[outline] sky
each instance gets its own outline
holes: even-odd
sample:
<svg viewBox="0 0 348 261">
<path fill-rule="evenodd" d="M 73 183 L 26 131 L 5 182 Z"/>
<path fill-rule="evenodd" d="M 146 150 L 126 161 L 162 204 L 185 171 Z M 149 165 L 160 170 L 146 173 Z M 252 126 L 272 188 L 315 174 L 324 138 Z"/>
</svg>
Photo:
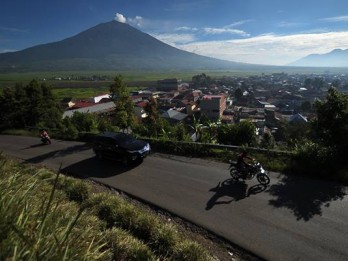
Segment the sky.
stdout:
<svg viewBox="0 0 348 261">
<path fill-rule="evenodd" d="M 16 0 L 0 0 L 0 53 L 22 50 L 36 45 L 58 41 L 71 37 L 98 24 L 115 20 L 128 24 L 176 48 L 202 55 L 232 61 L 257 64 L 285 65 L 310 54 L 321 54 L 329 52 L 335 49 L 348 49 L 348 0 L 167 0 Z"/>
</svg>

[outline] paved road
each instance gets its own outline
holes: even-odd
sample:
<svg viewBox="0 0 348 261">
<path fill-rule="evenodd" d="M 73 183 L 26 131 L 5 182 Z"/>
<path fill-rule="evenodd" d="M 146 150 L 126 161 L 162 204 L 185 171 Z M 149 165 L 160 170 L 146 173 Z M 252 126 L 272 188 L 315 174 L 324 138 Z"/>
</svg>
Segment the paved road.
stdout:
<svg viewBox="0 0 348 261">
<path fill-rule="evenodd" d="M 100 162 L 96 160 L 92 151 L 86 144 L 77 142 L 53 141 L 52 145 L 41 145 L 38 138 L 7 136 L 0 136 L 0 151 L 30 163 L 41 164 L 56 170 L 61 166 L 62 172 L 76 175 L 82 178 L 92 178 L 145 200 L 195 223 L 268 260 L 348 260 L 348 188 L 335 183 L 298 178 L 291 178 L 271 172 L 271 184 L 266 188 L 259 187 L 255 181 L 241 182 L 231 182 L 227 171 L 228 165 L 204 160 L 154 154 L 145 159 L 142 164 L 133 168 L 126 168 L 115 162 Z"/>
</svg>

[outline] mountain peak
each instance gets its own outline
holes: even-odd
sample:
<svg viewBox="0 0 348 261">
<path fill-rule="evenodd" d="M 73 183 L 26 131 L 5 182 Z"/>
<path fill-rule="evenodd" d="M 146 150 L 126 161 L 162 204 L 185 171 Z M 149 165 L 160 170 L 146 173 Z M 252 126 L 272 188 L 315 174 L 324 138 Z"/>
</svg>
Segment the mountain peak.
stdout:
<svg viewBox="0 0 348 261">
<path fill-rule="evenodd" d="M 344 50 L 339 48 L 333 50 L 329 53 L 339 53 L 344 52 Z"/>
<path fill-rule="evenodd" d="M 58 71 L 81 70 L 157 70 L 218 69 L 229 69 L 244 66 L 243 64 L 216 59 L 198 55 L 178 49 L 166 44 L 151 36 L 125 23 L 121 23 L 114 20 L 109 22 L 101 23 L 78 34 L 69 38 L 56 42 L 36 46 L 17 52 L 0 54 L 0 71 Z"/>
</svg>

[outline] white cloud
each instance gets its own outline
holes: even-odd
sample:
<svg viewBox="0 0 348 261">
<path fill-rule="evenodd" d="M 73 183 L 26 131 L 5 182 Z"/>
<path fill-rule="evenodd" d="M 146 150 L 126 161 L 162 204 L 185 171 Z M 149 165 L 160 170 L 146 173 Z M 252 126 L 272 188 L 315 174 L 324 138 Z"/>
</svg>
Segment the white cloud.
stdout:
<svg viewBox="0 0 348 261">
<path fill-rule="evenodd" d="M 332 17 L 320 19 L 320 21 L 331 22 L 348 22 L 348 16 L 335 16 L 337 17 Z"/>
<path fill-rule="evenodd" d="M 192 42 L 196 40 L 195 35 L 191 34 L 150 34 L 154 37 L 163 42 L 173 46 L 175 47 L 179 44 L 184 44 Z"/>
<path fill-rule="evenodd" d="M 138 16 L 133 17 L 135 18 L 128 17 L 127 19 L 123 14 L 117 13 L 115 15 L 115 20 L 122 23 L 127 23 L 132 26 L 142 28 L 140 27 L 144 27 L 144 24 L 147 22 L 142 18 L 144 17 Z"/>
<path fill-rule="evenodd" d="M 222 59 L 249 63 L 262 64 L 285 65 L 298 59 L 310 54 L 316 53 L 320 54 L 329 52 L 337 48 L 348 49 L 348 31 L 346 32 L 335 32 L 312 34 L 300 34 L 283 36 L 271 34 L 262 35 L 245 39 L 241 39 L 225 41 L 192 42 L 185 44 L 177 45 L 178 48 L 199 54 Z"/>
<path fill-rule="evenodd" d="M 241 30 L 230 28 L 214 28 L 206 27 L 208 28 L 204 28 L 204 32 L 208 34 L 223 34 L 225 33 L 238 35 L 248 37 L 246 36 L 250 36 L 249 34 Z"/>
<path fill-rule="evenodd" d="M 17 32 L 24 33 L 28 31 L 26 31 L 21 29 L 15 28 L 4 27 L 0 26 L 0 30 L 2 31 Z"/>
<path fill-rule="evenodd" d="M 128 18 L 128 23 L 133 26 L 140 27 L 140 28 L 144 26 L 144 21 L 143 17 L 139 16 L 137 16 L 133 18 Z"/>
<path fill-rule="evenodd" d="M 115 15 L 115 20 L 122 23 L 126 23 L 127 19 L 126 18 L 123 14 L 117 13 Z"/>
<path fill-rule="evenodd" d="M 305 25 L 303 23 L 293 22 L 286 22 L 284 21 L 277 24 L 278 27 L 286 28 L 297 27 Z"/>
<path fill-rule="evenodd" d="M 235 22 L 225 27 L 229 28 L 238 26 L 242 25 L 246 23 L 252 22 L 254 20 L 250 20 L 251 19 L 247 20 L 243 20 Z"/>
<path fill-rule="evenodd" d="M 239 21 L 220 28 L 215 28 L 209 27 L 203 28 L 204 32 L 207 34 L 230 34 L 239 35 L 245 37 L 247 37 L 251 35 L 249 34 L 244 31 L 239 29 L 235 29 L 234 27 L 239 26 L 246 23 L 252 21 L 250 20 L 242 20 L 244 21 Z"/>
<path fill-rule="evenodd" d="M 178 27 L 173 30 L 178 31 L 194 31 L 192 32 L 198 31 L 198 28 L 194 27 L 182 26 L 183 27 Z"/>
</svg>

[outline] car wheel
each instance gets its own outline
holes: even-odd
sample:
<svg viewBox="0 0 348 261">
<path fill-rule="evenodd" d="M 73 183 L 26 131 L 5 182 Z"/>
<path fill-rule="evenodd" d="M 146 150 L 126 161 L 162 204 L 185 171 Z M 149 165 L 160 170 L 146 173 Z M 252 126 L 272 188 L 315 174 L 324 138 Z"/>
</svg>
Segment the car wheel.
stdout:
<svg viewBox="0 0 348 261">
<path fill-rule="evenodd" d="M 101 152 L 99 151 L 94 152 L 96 153 L 96 156 L 98 160 L 103 160 L 103 157 Z"/>
<path fill-rule="evenodd" d="M 129 164 L 129 160 L 127 156 L 124 156 L 122 159 L 122 163 L 124 166 L 128 166 Z"/>
</svg>

